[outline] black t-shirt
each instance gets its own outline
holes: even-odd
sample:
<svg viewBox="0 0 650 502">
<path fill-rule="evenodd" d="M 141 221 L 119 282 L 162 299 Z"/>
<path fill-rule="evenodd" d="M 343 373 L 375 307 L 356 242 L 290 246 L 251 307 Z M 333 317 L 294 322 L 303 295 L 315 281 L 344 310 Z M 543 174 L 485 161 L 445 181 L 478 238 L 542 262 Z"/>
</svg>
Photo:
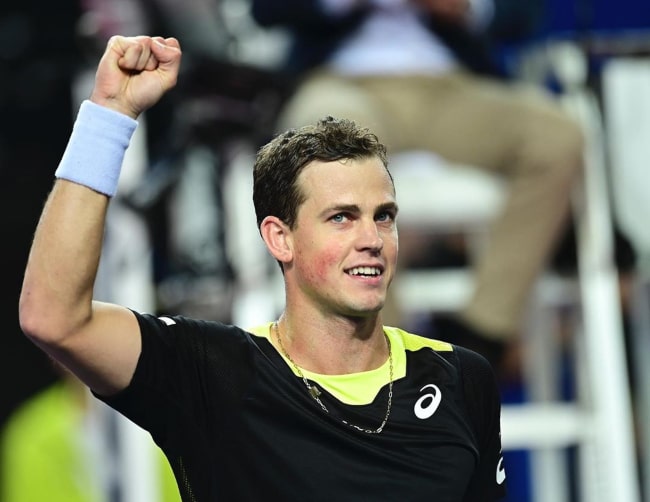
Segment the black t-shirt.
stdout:
<svg viewBox="0 0 650 502">
<path fill-rule="evenodd" d="M 393 393 L 389 420 L 379 435 L 360 431 L 342 421 L 372 430 L 377 428 L 386 414 L 389 386 L 387 364 L 375 370 L 351 375 L 320 375 L 304 372 L 305 377 L 318 386 L 326 412 L 310 395 L 302 379 L 269 342 L 270 323 L 248 331 L 211 321 L 136 314 L 142 331 L 142 352 L 130 387 L 110 398 L 98 397 L 148 431 L 168 457 L 185 502 L 284 500 L 288 501 L 425 501 L 448 502 L 497 500 L 506 493 L 500 443 L 500 399 L 492 370 L 486 360 L 474 353 L 446 343 L 414 335 L 395 328 L 384 327 L 392 348 Z"/>
</svg>

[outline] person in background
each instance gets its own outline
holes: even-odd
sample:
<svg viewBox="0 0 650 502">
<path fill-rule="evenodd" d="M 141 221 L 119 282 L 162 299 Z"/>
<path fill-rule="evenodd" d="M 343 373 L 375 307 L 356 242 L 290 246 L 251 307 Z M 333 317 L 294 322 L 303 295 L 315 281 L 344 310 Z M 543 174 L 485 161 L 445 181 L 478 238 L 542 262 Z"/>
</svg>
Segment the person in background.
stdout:
<svg viewBox="0 0 650 502">
<path fill-rule="evenodd" d="M 92 300 L 109 202 L 116 191 L 123 156 L 139 117 L 176 84 L 182 51 L 176 38 L 115 36 L 110 39 L 97 68 L 93 91 L 81 107 L 39 222 L 27 263 L 19 304 L 20 327 L 29 339 L 82 380 L 96 396 L 149 432 L 170 461 L 183 501 L 246 500 L 444 500 L 484 502 L 502 499 L 507 491 L 500 436 L 500 398 L 495 375 L 485 358 L 464 348 L 416 335 L 382 324 L 382 307 L 395 272 L 398 252 L 397 225 L 398 206 L 384 146 L 372 132 L 348 120 L 325 117 L 312 125 L 277 136 L 259 150 L 253 168 L 253 197 L 259 230 L 267 248 L 284 272 L 286 307 L 278 318 L 256 327 L 245 328 L 179 315 L 151 315 L 120 305 Z"/>
<path fill-rule="evenodd" d="M 112 411 L 99 401 L 94 399 L 82 382 L 68 371 L 55 364 L 58 380 L 25 400 L 10 416 L 0 433 L 0 502 L 111 502 L 125 499 L 113 499 L 110 495 L 124 480 L 119 478 L 117 463 L 119 458 L 110 446 L 104 423 Z M 155 502 L 180 502 L 180 497 L 173 474 L 166 459 L 158 447 L 151 443 L 152 455 L 154 462 L 155 490 L 159 497 Z"/>
<path fill-rule="evenodd" d="M 517 341 L 523 325 L 532 286 L 546 264 L 568 222 L 570 195 L 582 169 L 583 139 L 580 128 L 547 93 L 512 80 L 494 56 L 494 40 L 514 41 L 533 30 L 537 3 L 500 0 L 424 0 L 252 0 L 252 15 L 261 27 L 285 28 L 293 40 L 283 70 L 296 78 L 295 91 L 278 119 L 278 130 L 301 126 L 325 114 L 349 118 L 373 129 L 386 144 L 390 153 L 413 150 L 432 151 L 450 162 L 478 167 L 501 177 L 508 182 L 508 196 L 504 208 L 490 230 L 486 246 L 475 265 L 475 289 L 468 303 L 457 316 L 441 317 L 434 325 L 434 335 L 481 352 L 499 370 L 509 349 Z M 416 251 L 405 246 L 401 254 L 406 258 Z M 402 322 L 397 305 L 395 322 Z"/>
</svg>

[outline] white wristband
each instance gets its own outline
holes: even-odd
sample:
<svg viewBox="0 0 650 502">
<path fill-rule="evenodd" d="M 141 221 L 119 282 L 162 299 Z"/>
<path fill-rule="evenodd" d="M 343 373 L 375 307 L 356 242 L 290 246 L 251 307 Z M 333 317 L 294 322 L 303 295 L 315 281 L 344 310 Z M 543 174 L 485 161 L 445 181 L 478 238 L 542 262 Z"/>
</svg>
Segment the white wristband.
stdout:
<svg viewBox="0 0 650 502">
<path fill-rule="evenodd" d="M 81 105 L 65 151 L 54 175 L 58 178 L 62 178 L 87 187 L 93 190 L 111 197 L 116 193 L 120 173 L 126 149 L 137 126 L 137 121 L 128 116 L 86 100 Z"/>
</svg>

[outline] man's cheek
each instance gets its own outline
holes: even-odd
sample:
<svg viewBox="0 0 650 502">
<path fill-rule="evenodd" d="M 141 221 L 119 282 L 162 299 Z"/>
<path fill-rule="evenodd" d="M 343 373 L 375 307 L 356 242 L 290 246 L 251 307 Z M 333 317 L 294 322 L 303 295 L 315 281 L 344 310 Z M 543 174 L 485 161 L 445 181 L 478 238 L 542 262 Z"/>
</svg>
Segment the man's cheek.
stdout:
<svg viewBox="0 0 650 502">
<path fill-rule="evenodd" d="M 339 261 L 338 258 L 339 254 L 335 251 L 327 251 L 319 254 L 311 265 L 311 274 L 317 279 L 324 280 L 337 270 Z"/>
</svg>

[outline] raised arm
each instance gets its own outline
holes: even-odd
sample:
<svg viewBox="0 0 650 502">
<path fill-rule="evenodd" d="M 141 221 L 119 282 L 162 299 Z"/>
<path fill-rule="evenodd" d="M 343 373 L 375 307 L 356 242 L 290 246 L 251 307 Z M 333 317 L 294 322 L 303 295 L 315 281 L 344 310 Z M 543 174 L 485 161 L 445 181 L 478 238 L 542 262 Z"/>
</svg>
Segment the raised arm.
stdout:
<svg viewBox="0 0 650 502">
<path fill-rule="evenodd" d="M 26 267 L 19 305 L 19 317 L 22 330 L 34 343 L 73 372 L 92 389 L 102 394 L 111 394 L 127 386 L 134 372 L 141 348 L 140 333 L 135 317 L 127 307 L 93 301 L 93 290 L 101 252 L 108 204 L 115 191 L 123 156 L 139 115 L 154 104 L 176 83 L 181 57 L 178 41 L 172 38 L 115 36 L 110 39 L 97 68 L 95 83 L 90 99 L 82 104 L 73 132 L 56 174 L 57 178 L 43 210 L 37 227 Z"/>
</svg>

